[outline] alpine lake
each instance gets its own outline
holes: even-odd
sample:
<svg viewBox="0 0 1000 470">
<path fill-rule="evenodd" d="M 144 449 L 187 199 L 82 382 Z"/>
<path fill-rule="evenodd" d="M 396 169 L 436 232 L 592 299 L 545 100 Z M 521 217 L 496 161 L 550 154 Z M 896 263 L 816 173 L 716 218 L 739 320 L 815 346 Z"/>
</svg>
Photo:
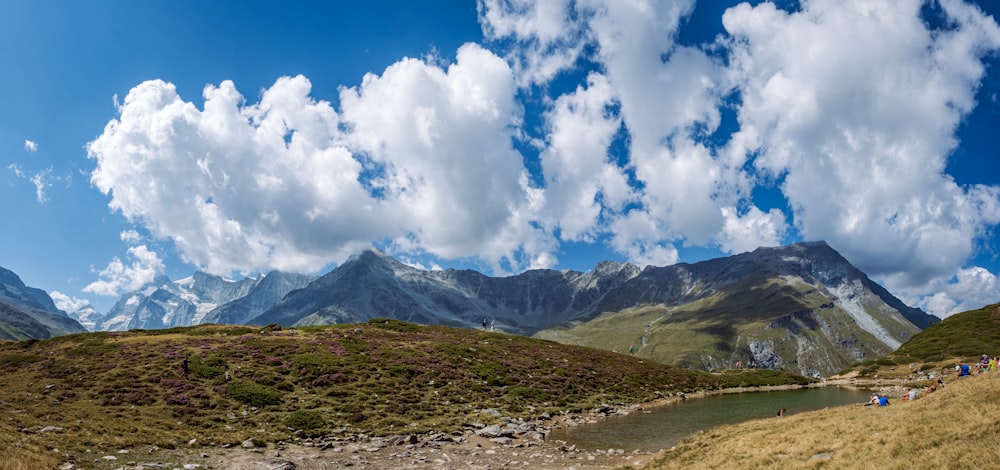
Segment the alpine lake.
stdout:
<svg viewBox="0 0 1000 470">
<path fill-rule="evenodd" d="M 553 442 L 564 441 L 568 444 L 584 449 L 609 449 L 640 450 L 652 452 L 672 447 L 683 439 L 700 431 L 727 424 L 732 424 L 755 419 L 779 419 L 778 410 L 785 409 L 785 416 L 801 412 L 851 404 L 862 406 L 870 399 L 871 390 L 831 386 L 793 390 L 737 393 L 690 398 L 622 416 L 612 416 L 590 424 L 553 429 L 547 439 Z"/>
</svg>

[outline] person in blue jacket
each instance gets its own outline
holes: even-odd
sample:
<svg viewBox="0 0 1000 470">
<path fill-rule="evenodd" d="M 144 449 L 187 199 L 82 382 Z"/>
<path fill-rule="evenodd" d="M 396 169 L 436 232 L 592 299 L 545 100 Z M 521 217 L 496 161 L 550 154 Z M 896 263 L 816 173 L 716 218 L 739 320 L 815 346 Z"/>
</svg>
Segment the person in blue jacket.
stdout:
<svg viewBox="0 0 1000 470">
<path fill-rule="evenodd" d="M 966 363 L 961 363 L 960 368 L 959 377 L 972 375 L 970 373 L 970 366 Z"/>
</svg>

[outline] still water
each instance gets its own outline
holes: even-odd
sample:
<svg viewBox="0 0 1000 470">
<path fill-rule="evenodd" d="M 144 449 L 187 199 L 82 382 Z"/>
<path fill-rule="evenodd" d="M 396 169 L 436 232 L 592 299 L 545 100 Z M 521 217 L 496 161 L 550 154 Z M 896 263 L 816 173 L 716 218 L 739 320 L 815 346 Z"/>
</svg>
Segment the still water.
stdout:
<svg viewBox="0 0 1000 470">
<path fill-rule="evenodd" d="M 702 430 L 725 424 L 730 424 L 755 419 L 776 417 L 778 411 L 784 407 L 786 416 L 800 412 L 847 404 L 862 406 L 870 398 L 870 391 L 835 387 L 816 388 L 785 391 L 759 392 L 709 396 L 704 398 L 695 398 L 621 416 L 610 417 L 597 423 L 568 428 L 553 429 L 547 439 L 551 441 L 560 440 L 584 449 L 598 449 L 619 448 L 628 451 L 635 449 L 654 451 L 671 447 L 684 438 Z"/>
</svg>

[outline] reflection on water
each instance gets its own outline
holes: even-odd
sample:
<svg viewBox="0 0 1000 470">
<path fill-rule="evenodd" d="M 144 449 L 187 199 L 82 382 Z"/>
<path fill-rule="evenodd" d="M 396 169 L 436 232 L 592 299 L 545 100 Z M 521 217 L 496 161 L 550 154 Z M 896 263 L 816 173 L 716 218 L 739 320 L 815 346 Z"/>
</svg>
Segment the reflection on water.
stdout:
<svg viewBox="0 0 1000 470">
<path fill-rule="evenodd" d="M 733 394 L 692 399 L 622 416 L 616 416 L 605 419 L 598 423 L 553 430 L 548 437 L 549 441 L 562 440 L 583 449 L 599 449 L 618 448 L 628 450 L 639 449 L 647 451 L 655 451 L 671 447 L 684 438 L 698 431 L 724 424 L 730 424 L 755 419 L 773 417 L 777 419 L 778 410 L 784 408 L 786 416 L 800 412 L 847 404 L 863 405 L 870 396 L 870 391 L 835 387 L 822 387 L 810 389 Z"/>
</svg>

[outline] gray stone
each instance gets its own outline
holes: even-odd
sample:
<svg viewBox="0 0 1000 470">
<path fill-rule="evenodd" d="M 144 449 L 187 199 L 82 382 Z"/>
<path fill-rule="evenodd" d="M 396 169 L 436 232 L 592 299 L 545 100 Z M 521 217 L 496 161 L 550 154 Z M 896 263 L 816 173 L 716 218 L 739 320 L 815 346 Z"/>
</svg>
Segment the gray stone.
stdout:
<svg viewBox="0 0 1000 470">
<path fill-rule="evenodd" d="M 832 459 L 832 454 L 828 453 L 820 453 L 813 455 L 810 459 L 810 461 L 828 461 Z"/>
</svg>

